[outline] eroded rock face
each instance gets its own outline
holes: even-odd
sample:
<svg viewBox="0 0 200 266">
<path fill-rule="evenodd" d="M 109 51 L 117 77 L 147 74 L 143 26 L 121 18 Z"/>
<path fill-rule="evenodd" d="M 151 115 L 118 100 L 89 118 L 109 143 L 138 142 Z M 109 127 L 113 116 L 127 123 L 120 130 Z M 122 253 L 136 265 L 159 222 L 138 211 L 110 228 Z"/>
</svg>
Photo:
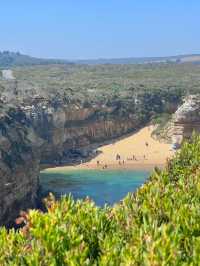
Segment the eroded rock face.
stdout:
<svg viewBox="0 0 200 266">
<path fill-rule="evenodd" d="M 41 167 L 45 167 L 47 165 L 60 165 L 64 163 L 68 163 L 79 162 L 84 157 L 88 157 L 95 146 L 100 144 L 109 139 L 120 136 L 134 129 L 138 128 L 141 122 L 139 120 L 127 118 L 121 118 L 116 115 L 112 114 L 113 110 L 106 107 L 98 107 L 86 108 L 75 105 L 62 105 L 56 108 L 50 105 L 45 105 L 39 104 L 38 106 L 33 106 L 29 109 L 23 109 L 27 119 L 30 123 L 32 129 L 28 131 L 27 139 L 28 138 L 32 146 L 36 148 L 40 158 L 40 163 Z"/>
<path fill-rule="evenodd" d="M 7 109 L 1 106 L 0 129 L 0 225 L 9 223 L 18 216 L 19 210 L 34 207 L 37 200 L 37 194 L 39 182 L 38 179 L 40 169 L 50 166 L 65 164 L 76 163 L 88 158 L 89 156 L 93 156 L 94 149 L 103 142 L 109 139 L 120 136 L 139 127 L 142 121 L 136 119 L 132 113 L 131 120 L 129 116 L 122 118 L 114 114 L 114 108 L 110 108 L 103 106 L 94 106 L 91 108 L 87 108 L 73 104 L 69 105 L 62 104 L 55 106 L 43 99 L 29 106 L 25 105 L 18 107 L 7 107 Z"/>
<path fill-rule="evenodd" d="M 173 117 L 171 132 L 173 140 L 173 142 L 177 142 L 180 143 L 183 139 L 184 138 L 189 138 L 191 137 L 193 132 L 197 132 L 200 133 L 200 95 L 191 95 L 187 97 L 186 97 L 184 101 L 183 105 L 181 105 L 175 113 Z"/>
<path fill-rule="evenodd" d="M 128 98 L 115 98 L 107 99 L 105 102 L 96 98 L 88 103 L 86 95 L 81 100 L 71 94 L 57 94 L 54 90 L 54 95 L 46 89 L 45 92 L 41 89 L 34 94 L 35 89 L 25 92 L 27 88 L 17 86 L 16 80 L 11 83 L 7 84 L 0 98 L 0 209 L 0 225 L 7 224 L 15 218 L 18 214 L 20 209 L 34 206 L 36 204 L 38 187 L 39 182 L 38 179 L 40 169 L 50 166 L 79 163 L 96 155 L 95 151 L 97 147 L 107 141 L 138 129 L 148 122 L 156 112 L 164 112 L 167 105 L 167 110 L 176 108 L 178 101 L 173 99 L 166 104 L 166 100 L 161 100 L 155 95 L 150 100 L 148 95 L 141 95 L 137 98 L 133 95 Z"/>
<path fill-rule="evenodd" d="M 2 112 L 0 119 L 0 194 L 0 224 L 8 224 L 13 221 L 11 220 L 18 215 L 20 209 L 35 206 L 37 196 L 38 184 L 39 161 L 36 152 L 27 138 L 27 133 L 29 129 L 29 125 L 24 113 L 10 108 L 7 112 Z"/>
</svg>

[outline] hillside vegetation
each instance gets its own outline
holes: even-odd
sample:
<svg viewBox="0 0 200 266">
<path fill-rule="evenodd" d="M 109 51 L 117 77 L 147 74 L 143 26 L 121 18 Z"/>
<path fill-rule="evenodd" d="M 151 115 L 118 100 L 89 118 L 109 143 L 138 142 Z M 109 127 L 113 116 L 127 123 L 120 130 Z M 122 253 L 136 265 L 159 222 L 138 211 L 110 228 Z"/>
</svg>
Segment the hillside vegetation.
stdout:
<svg viewBox="0 0 200 266">
<path fill-rule="evenodd" d="M 160 63 L 178 63 L 178 64 L 186 62 L 195 63 L 200 63 L 200 55 L 198 54 L 179 55 L 175 56 L 161 57 L 136 57 L 124 58 L 96 59 L 74 60 L 56 59 L 52 59 L 38 58 L 27 55 L 22 54 L 18 52 L 4 51 L 0 52 L 0 68 L 5 68 L 17 66 L 43 65 L 56 64 L 67 64 L 71 63 L 91 65 L 108 64 L 137 64 Z"/>
<path fill-rule="evenodd" d="M 90 199 L 75 201 L 70 197 L 65 197 L 56 202 L 52 195 L 45 201 L 49 212 L 43 213 L 37 210 L 31 210 L 28 214 L 24 213 L 16 222 L 20 223 L 25 222 L 26 226 L 19 231 L 0 229 L 0 265 L 75 265 L 159 265 L 199 265 L 200 257 L 200 214 L 199 210 L 200 198 L 200 174 L 199 170 L 200 160 L 200 136 L 194 136 L 192 143 L 184 143 L 182 149 L 168 165 L 164 171 L 156 170 L 145 184 L 134 194 L 130 194 L 121 202 L 113 207 L 98 208 Z"/>
<path fill-rule="evenodd" d="M 182 63 L 186 62 L 199 63 L 200 61 L 200 55 L 196 54 L 189 54 L 187 55 L 168 56 L 164 57 L 139 57 L 119 58 L 105 59 L 103 58 L 99 59 L 83 60 L 79 60 L 75 61 L 78 63 L 85 64 L 138 64 L 157 63 L 161 62 L 166 63 L 172 62 L 175 63 Z"/>
<path fill-rule="evenodd" d="M 16 78 L 18 90 L 23 94 L 39 93 L 42 95 L 51 95 L 53 99 L 56 94 L 62 96 L 63 94 L 70 99 L 78 99 L 84 101 L 86 98 L 89 103 L 95 102 L 102 102 L 106 104 L 118 100 L 130 100 L 145 95 L 149 98 L 157 98 L 156 102 L 170 100 L 172 103 L 182 96 L 187 94 L 200 92 L 200 65 L 186 64 L 144 64 L 142 65 L 98 65 L 94 66 L 78 65 L 57 65 L 43 66 L 21 67 L 13 68 L 13 73 Z"/>
<path fill-rule="evenodd" d="M 3 68 L 7 68 L 17 66 L 21 66 L 40 65 L 59 64 L 67 64 L 70 62 L 66 60 L 49 59 L 45 59 L 37 58 L 22 54 L 18 52 L 2 51 L 4 52 L 0 52 L 0 69 Z"/>
<path fill-rule="evenodd" d="M 196 94 L 200 93 L 200 65 L 187 63 L 182 64 L 168 63 L 156 63 L 158 64 L 112 65 L 49 65 L 14 67 L 12 69 L 13 75 L 16 79 L 11 82 L 0 77 L 0 89 L 1 97 L 5 103 L 10 103 L 16 105 L 26 105 L 31 106 L 41 101 L 45 105 L 47 101 L 51 106 L 75 106 L 79 109 L 87 108 L 97 110 L 110 110 L 98 112 L 99 119 L 118 117 L 125 119 L 131 119 L 135 121 L 137 125 L 143 126 L 152 120 L 157 122 L 162 121 L 164 126 L 182 102 L 183 97 L 189 94 Z"/>
<path fill-rule="evenodd" d="M 65 65 L 22 67 L 14 68 L 13 73 L 17 80 L 18 96 L 19 99 L 26 98 L 30 103 L 35 94 L 39 94 L 54 101 L 57 99 L 65 99 L 66 104 L 74 103 L 80 106 L 84 106 L 90 108 L 96 105 L 100 106 L 103 105 L 109 108 L 112 107 L 119 116 L 128 117 L 131 113 L 144 124 L 160 114 L 173 114 L 181 103 L 184 96 L 190 94 L 195 94 L 200 92 L 200 65 L 188 64 L 144 64 L 142 65 L 98 65 L 94 66 L 78 65 Z"/>
</svg>

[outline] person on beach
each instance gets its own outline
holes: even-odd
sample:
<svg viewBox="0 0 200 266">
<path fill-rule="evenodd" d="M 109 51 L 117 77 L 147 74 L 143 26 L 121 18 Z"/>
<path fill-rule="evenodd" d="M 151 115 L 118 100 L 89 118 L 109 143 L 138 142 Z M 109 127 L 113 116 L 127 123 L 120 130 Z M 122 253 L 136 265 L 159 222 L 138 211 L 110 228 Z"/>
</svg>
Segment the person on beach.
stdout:
<svg viewBox="0 0 200 266">
<path fill-rule="evenodd" d="M 102 169 L 107 169 L 109 167 L 107 166 L 109 165 L 105 164 Z"/>
<path fill-rule="evenodd" d="M 119 154 L 116 155 L 116 160 L 120 160 L 120 158 L 121 158 Z"/>
<path fill-rule="evenodd" d="M 99 160 L 98 162 L 97 160 L 97 166 L 101 165 L 100 164 Z"/>
</svg>

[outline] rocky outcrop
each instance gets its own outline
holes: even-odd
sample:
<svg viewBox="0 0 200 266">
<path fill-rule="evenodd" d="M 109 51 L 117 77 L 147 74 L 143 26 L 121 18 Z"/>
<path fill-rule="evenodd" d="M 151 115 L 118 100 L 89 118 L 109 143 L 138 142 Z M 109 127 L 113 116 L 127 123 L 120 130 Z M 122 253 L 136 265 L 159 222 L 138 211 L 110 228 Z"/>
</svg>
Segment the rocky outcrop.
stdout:
<svg viewBox="0 0 200 266">
<path fill-rule="evenodd" d="M 130 117 L 124 118 L 118 116 L 114 114 L 114 108 L 110 108 L 102 106 L 94 106 L 90 108 L 87 108 L 73 104 L 69 105 L 61 104 L 55 107 L 51 104 L 46 104 L 46 106 L 43 101 L 29 107 L 21 108 L 25 114 L 27 120 L 31 126 L 31 130 L 28 130 L 27 138 L 28 138 L 32 146 L 36 149 L 40 159 L 40 163 L 41 167 L 46 167 L 46 165 L 54 165 L 66 163 L 72 163 L 77 162 L 84 157 L 88 157 L 95 146 L 100 144 L 109 139 L 117 137 L 139 127 L 141 121 Z"/>
<path fill-rule="evenodd" d="M 121 117 L 116 111 L 116 107 L 97 106 L 95 104 L 89 108 L 74 104 L 65 104 L 62 102 L 56 104 L 43 99 L 38 99 L 30 105 L 21 104 L 18 108 L 8 105 L 6 109 L 4 105 L 1 106 L 0 130 L 0 225 L 9 224 L 18 214 L 20 209 L 24 209 L 28 207 L 34 207 L 37 200 L 37 194 L 39 183 L 38 179 L 40 169 L 51 166 L 76 163 L 95 155 L 95 148 L 106 140 L 120 136 L 136 129 L 141 125 L 141 121 L 131 113 L 125 117 Z"/>
<path fill-rule="evenodd" d="M 22 73 L 15 72 L 16 80 L 7 80 L 3 79 L 0 84 L 0 197 L 0 224 L 6 224 L 13 220 L 21 209 L 34 206 L 36 204 L 38 187 L 39 183 L 38 178 L 40 169 L 50 166 L 78 163 L 96 155 L 96 148 L 100 145 L 107 141 L 133 131 L 139 128 L 148 122 L 158 113 L 172 113 L 180 101 L 180 97 L 177 97 L 176 92 L 169 93 L 169 90 L 161 95 L 157 95 L 157 92 L 150 93 L 146 90 L 137 94 L 134 87 L 125 91 L 121 90 L 109 89 L 101 94 L 100 88 L 90 91 L 84 86 L 80 90 L 79 85 L 72 88 L 65 84 L 60 76 L 55 78 L 60 82 L 54 83 L 55 72 L 48 72 L 52 77 L 47 81 L 42 75 L 42 81 L 38 75 L 39 83 L 25 76 L 19 77 Z M 68 69 L 65 69 L 65 74 L 68 78 Z"/>
<path fill-rule="evenodd" d="M 190 95 L 184 99 L 184 103 L 179 107 L 173 116 L 173 118 L 169 125 L 171 125 L 168 129 L 168 135 L 170 135 L 172 139 L 173 143 L 175 143 L 180 144 L 184 138 L 185 139 L 190 138 L 194 132 L 200 133 L 200 95 Z"/>
<path fill-rule="evenodd" d="M 0 123 L 0 198 L 0 224 L 8 224 L 12 222 L 12 219 L 18 215 L 20 209 L 35 206 L 36 202 L 38 185 L 39 159 L 27 137 L 29 126 L 26 119 L 25 114 L 12 108 L 7 111 L 1 112 Z"/>
</svg>

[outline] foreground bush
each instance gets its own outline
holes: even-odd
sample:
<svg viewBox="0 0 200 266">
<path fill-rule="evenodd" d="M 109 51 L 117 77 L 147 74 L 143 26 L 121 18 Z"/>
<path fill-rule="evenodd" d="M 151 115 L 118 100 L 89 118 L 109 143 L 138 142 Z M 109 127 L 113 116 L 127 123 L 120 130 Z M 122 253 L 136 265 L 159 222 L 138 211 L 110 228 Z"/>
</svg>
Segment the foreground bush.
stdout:
<svg viewBox="0 0 200 266">
<path fill-rule="evenodd" d="M 23 212 L 17 223 L 25 222 L 26 226 L 18 232 L 12 230 L 8 231 L 2 227 L 0 231 L 0 265 L 36 265 L 68 265 L 72 266 L 83 265 L 158 265 L 200 265 L 200 174 L 199 170 L 200 162 L 200 137 L 194 137 L 193 143 L 185 143 L 176 158 L 169 162 L 165 171 L 156 170 L 145 185 L 140 188 L 135 194 L 130 194 L 120 203 L 112 207 L 99 208 L 88 199 L 76 202 L 70 197 L 55 201 L 51 195 L 46 201 L 48 212 L 44 213 L 37 210 L 32 210 L 27 214 Z"/>
</svg>

